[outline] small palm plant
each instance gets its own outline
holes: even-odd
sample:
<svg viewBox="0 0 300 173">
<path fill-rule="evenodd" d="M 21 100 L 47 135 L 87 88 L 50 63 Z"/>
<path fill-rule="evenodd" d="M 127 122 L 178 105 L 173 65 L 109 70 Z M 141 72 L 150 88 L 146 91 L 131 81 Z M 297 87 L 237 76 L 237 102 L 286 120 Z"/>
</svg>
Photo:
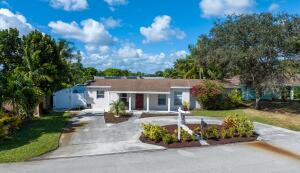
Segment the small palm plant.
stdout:
<svg viewBox="0 0 300 173">
<path fill-rule="evenodd" d="M 119 117 L 121 115 L 125 113 L 125 103 L 123 101 L 119 100 L 113 102 L 109 105 L 111 106 L 110 110 L 114 115 L 115 117 Z"/>
</svg>

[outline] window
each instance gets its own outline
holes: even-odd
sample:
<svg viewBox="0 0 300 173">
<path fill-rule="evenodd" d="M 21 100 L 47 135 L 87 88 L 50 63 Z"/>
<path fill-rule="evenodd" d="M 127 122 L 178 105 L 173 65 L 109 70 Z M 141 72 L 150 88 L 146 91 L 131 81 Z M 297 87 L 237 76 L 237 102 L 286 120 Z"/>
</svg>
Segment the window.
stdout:
<svg viewBox="0 0 300 173">
<path fill-rule="evenodd" d="M 175 91 L 174 94 L 174 105 L 179 106 L 183 105 L 182 104 L 182 92 Z"/>
<path fill-rule="evenodd" d="M 125 103 L 127 106 L 127 93 L 121 93 L 119 96 L 121 101 Z"/>
<path fill-rule="evenodd" d="M 97 90 L 97 98 L 104 98 L 104 91 L 102 90 Z"/>
<path fill-rule="evenodd" d="M 158 105 L 166 105 L 166 95 L 159 94 L 158 97 Z"/>
</svg>

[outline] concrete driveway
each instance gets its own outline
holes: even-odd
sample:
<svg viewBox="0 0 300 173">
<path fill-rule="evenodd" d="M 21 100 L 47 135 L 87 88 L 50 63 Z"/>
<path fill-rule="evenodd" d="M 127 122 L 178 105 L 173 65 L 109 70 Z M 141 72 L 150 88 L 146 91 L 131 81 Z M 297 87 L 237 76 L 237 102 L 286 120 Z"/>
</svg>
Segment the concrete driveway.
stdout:
<svg viewBox="0 0 300 173">
<path fill-rule="evenodd" d="M 77 115 L 73 117 L 69 125 L 69 126 L 73 127 L 62 134 L 60 141 L 60 146 L 57 150 L 33 159 L 49 159 L 58 158 L 75 157 L 82 156 L 99 155 L 119 153 L 129 152 L 133 152 L 149 150 L 160 150 L 165 148 L 153 145 L 145 144 L 139 141 L 139 137 L 141 132 L 140 124 L 134 121 L 139 117 L 135 116 L 129 119 L 129 121 L 117 124 L 105 124 L 103 113 L 94 113 L 82 112 Z"/>
<path fill-rule="evenodd" d="M 21 172 L 28 173 L 62 173 L 66 172 L 79 173 L 84 172 L 93 173 L 104 172 L 129 173 L 152 172 L 173 172 L 171 173 L 189 172 L 193 173 L 204 172 L 219 173 L 217 172 L 232 173 L 250 173 L 254 172 L 261 173 L 298 173 L 300 169 L 300 133 L 276 127 L 258 123 L 255 123 L 255 128 L 265 142 L 241 143 L 207 147 L 201 147 L 163 150 L 164 148 L 141 143 L 138 139 L 141 131 L 140 124 L 147 122 L 162 124 L 169 124 L 176 123 L 176 117 L 165 117 L 147 118 L 139 119 L 135 116 L 127 122 L 115 125 L 105 125 L 102 114 L 88 113 L 82 113 L 73 118 L 72 122 L 74 129 L 62 136 L 61 145 L 58 149 L 41 157 L 43 159 L 29 162 L 4 164 L 0 164 L 0 173 L 17 173 Z M 187 123 L 200 122 L 200 117 L 187 117 Z M 220 123 L 221 119 L 211 118 L 204 118 L 208 123 Z"/>
<path fill-rule="evenodd" d="M 129 121 L 114 125 L 110 124 L 105 124 L 103 113 L 95 113 L 81 112 L 71 120 L 72 129 L 62 135 L 60 143 L 60 147 L 56 150 L 35 159 L 46 159 L 63 158 L 84 156 L 113 154 L 120 153 L 135 152 L 159 150 L 164 150 L 164 147 L 142 143 L 138 140 L 141 133 L 141 123 L 153 123 L 162 125 L 173 124 L 177 123 L 177 117 L 172 116 L 143 118 L 139 119 L 138 114 L 128 120 Z M 259 123 L 255 123 L 255 129 L 260 135 L 260 139 L 279 148 L 292 153 L 300 154 L 300 133 L 281 128 Z M 207 123 L 221 124 L 222 119 L 208 117 L 204 117 L 187 116 L 185 120 L 189 123 L 199 123 L 203 117 L 204 118 Z M 271 148 L 267 146 L 255 146 L 265 150 Z"/>
</svg>

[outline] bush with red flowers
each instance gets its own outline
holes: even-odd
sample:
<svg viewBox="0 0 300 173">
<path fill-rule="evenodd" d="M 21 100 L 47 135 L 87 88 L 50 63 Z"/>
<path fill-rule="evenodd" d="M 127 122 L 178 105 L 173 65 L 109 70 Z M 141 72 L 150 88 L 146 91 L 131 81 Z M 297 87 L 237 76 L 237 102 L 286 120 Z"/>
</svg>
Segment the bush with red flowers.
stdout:
<svg viewBox="0 0 300 173">
<path fill-rule="evenodd" d="M 215 81 L 205 80 L 204 82 L 198 85 L 193 87 L 191 91 L 192 96 L 196 97 L 197 101 L 201 104 L 202 108 L 207 109 L 220 109 L 222 106 L 224 89 L 223 85 Z"/>
</svg>

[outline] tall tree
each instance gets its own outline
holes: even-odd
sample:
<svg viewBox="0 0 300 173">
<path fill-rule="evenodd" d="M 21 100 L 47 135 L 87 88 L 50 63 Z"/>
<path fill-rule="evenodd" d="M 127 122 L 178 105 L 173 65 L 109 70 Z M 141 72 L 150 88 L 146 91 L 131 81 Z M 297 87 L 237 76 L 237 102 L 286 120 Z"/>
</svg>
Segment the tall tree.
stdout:
<svg viewBox="0 0 300 173">
<path fill-rule="evenodd" d="M 233 16 L 228 16 L 226 20 L 217 22 L 211 30 L 209 35 L 210 41 L 210 45 L 214 58 L 219 64 L 225 62 L 228 72 L 240 74 L 242 83 L 252 87 L 256 93 L 256 108 L 259 109 L 260 107 L 259 103 L 264 89 L 274 88 L 284 83 L 285 79 L 289 78 L 291 66 L 287 62 L 295 61 L 299 56 L 290 46 L 290 39 L 298 34 L 300 29 L 300 20 L 298 16 L 293 16 L 285 14 L 274 16 L 272 14 L 264 13 L 262 14 L 257 14 Z"/>
<path fill-rule="evenodd" d="M 20 37 L 19 36 L 19 31 L 16 29 L 8 29 L 4 30 L 1 30 L 0 33 L 0 64 L 2 67 L 1 72 L 5 73 L 9 73 L 10 72 L 15 68 L 20 65 L 21 65 L 22 51 L 22 41 Z"/>
</svg>

